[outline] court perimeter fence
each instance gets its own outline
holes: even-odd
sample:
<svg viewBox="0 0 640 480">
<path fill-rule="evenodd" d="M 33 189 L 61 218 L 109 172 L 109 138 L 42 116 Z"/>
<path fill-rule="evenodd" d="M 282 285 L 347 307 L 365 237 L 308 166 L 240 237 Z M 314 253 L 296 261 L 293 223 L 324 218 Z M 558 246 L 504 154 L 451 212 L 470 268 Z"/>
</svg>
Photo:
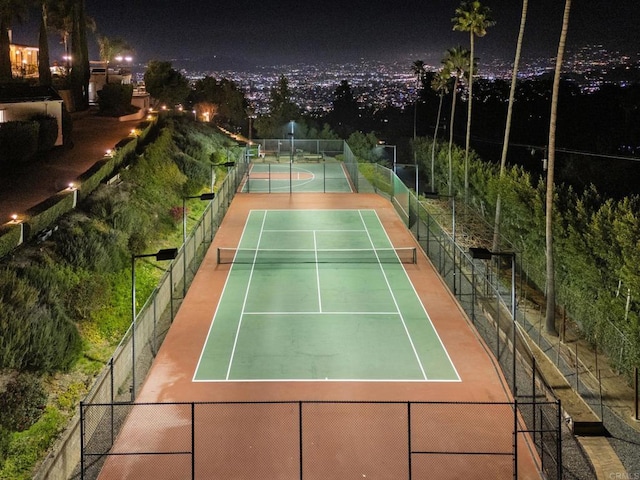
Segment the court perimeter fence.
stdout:
<svg viewBox="0 0 640 480">
<path fill-rule="evenodd" d="M 449 198 L 453 208 L 453 216 L 430 209 L 427 201 L 415 194 L 388 168 L 375 164 L 359 164 L 345 142 L 340 141 L 344 165 L 356 190 L 362 192 L 375 192 L 390 199 L 396 210 L 469 316 L 480 334 L 499 362 L 505 377 L 515 391 L 516 419 L 519 423 L 512 431 L 529 435 L 535 447 L 541 468 L 550 479 L 563 479 L 561 406 L 546 383 L 523 336 L 518 322 L 513 322 L 508 312 L 514 307 L 510 287 L 504 281 L 494 262 L 472 259 L 466 244 L 456 237 L 455 198 Z M 140 370 L 139 378 L 143 378 L 157 350 L 163 328 L 159 323 L 161 313 L 168 307 L 173 319 L 173 290 L 184 278 L 195 275 L 196 258 L 203 255 L 238 187 L 246 176 L 249 164 L 240 161 L 229 172 L 228 178 L 171 265 L 162 281 L 137 318 L 80 409 L 90 410 L 94 405 L 101 406 L 102 414 L 91 414 L 92 427 L 82 420 L 81 451 L 82 462 L 98 463 L 108 455 L 112 439 L 93 450 L 92 443 L 100 438 L 115 436 L 140 387 L 131 381 L 133 369 Z M 518 362 L 513 361 L 513 343 L 517 346 Z M 187 256 L 189 268 L 175 267 L 183 264 L 183 255 Z M 96 478 L 86 474 L 84 466 L 79 472 L 82 478 Z"/>
<path fill-rule="evenodd" d="M 127 475 L 150 478 L 234 478 L 238 479 L 271 478 L 311 479 L 364 477 L 366 472 L 373 477 L 401 479 L 450 478 L 453 473 L 465 478 L 484 472 L 487 478 L 499 479 L 518 478 L 518 470 L 525 465 L 520 458 L 530 456 L 528 446 L 531 435 L 539 437 L 541 445 L 554 446 L 557 451 L 542 450 L 540 460 L 542 467 L 550 466 L 548 478 L 562 478 L 554 470 L 561 446 L 557 435 L 562 421 L 559 405 L 555 402 L 490 402 L 238 402 L 81 404 L 82 446 L 81 479 L 97 479 L 103 469 L 108 478 L 123 478 Z M 521 421 L 522 411 L 531 413 L 532 418 Z"/>
</svg>

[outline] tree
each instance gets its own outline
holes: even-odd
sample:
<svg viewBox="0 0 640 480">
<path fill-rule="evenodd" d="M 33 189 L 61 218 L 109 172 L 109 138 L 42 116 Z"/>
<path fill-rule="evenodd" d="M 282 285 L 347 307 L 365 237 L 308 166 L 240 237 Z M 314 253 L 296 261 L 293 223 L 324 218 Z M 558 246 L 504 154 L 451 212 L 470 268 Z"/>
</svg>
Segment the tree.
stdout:
<svg viewBox="0 0 640 480">
<path fill-rule="evenodd" d="M 144 74 L 144 78 L 146 89 L 149 93 L 158 103 L 167 105 L 171 107 L 184 103 L 190 93 L 190 89 L 188 81 L 181 73 L 172 68 L 171 62 L 163 61 L 150 61 Z"/>
<path fill-rule="evenodd" d="M 512 73 L 505 129 L 499 174 L 501 180 L 504 176 L 509 142 L 513 108 L 517 81 L 518 68 L 521 54 L 522 43 L 525 29 L 528 6 L 528 0 L 522 0 L 522 7 L 521 18 Z M 492 251 L 498 251 L 499 247 L 500 224 L 501 210 L 501 191 L 499 191 L 496 202 L 493 242 Z"/>
<path fill-rule="evenodd" d="M 415 75 L 416 81 L 416 98 L 414 106 L 413 134 L 413 140 L 415 145 L 417 134 L 417 110 L 419 98 L 418 91 L 424 86 L 425 70 L 425 62 L 421 60 L 417 60 L 413 62 L 411 69 L 412 73 Z M 414 163 L 416 163 L 415 160 L 415 148 L 414 151 Z"/>
<path fill-rule="evenodd" d="M 10 47 L 9 30 L 15 21 L 22 22 L 27 14 L 26 3 L 22 0 L 0 0 L 0 84 L 12 81 L 12 72 L 10 56 Z"/>
<path fill-rule="evenodd" d="M 245 123 L 246 115 L 247 101 L 242 90 L 238 86 L 234 81 L 223 78 L 219 81 L 212 77 L 208 76 L 196 81 L 191 92 L 190 99 L 197 111 L 204 113 L 209 111 L 209 118 L 214 119 L 214 113 L 217 124 L 230 124 L 240 127 Z"/>
<path fill-rule="evenodd" d="M 70 44 L 69 40 L 73 26 L 72 9 L 72 0 L 45 0 L 47 11 L 47 26 L 56 31 L 60 34 L 61 42 L 63 46 L 65 60 L 67 63 L 67 75 L 69 68 L 71 55 L 70 50 Z"/>
<path fill-rule="evenodd" d="M 284 135 L 290 121 L 299 119 L 300 115 L 300 111 L 298 107 L 292 100 L 292 94 L 285 76 L 281 75 L 277 85 L 271 89 L 269 108 L 269 115 L 265 116 L 261 116 L 256 119 L 255 126 L 259 137 L 266 138 L 279 138 Z"/>
<path fill-rule="evenodd" d="M 105 36 L 100 35 L 97 39 L 99 48 L 99 53 L 101 61 L 105 63 L 105 83 L 109 84 L 109 78 L 108 74 L 109 68 L 109 64 L 116 56 L 126 54 L 132 53 L 132 49 L 127 42 L 120 38 L 115 38 L 111 39 Z"/>
<path fill-rule="evenodd" d="M 73 60 L 73 67 L 70 73 L 70 79 L 72 95 L 74 100 L 74 107 L 78 110 L 83 110 L 88 108 L 88 89 L 90 77 L 90 69 L 87 40 L 87 19 L 84 0 L 72 0 L 71 7 L 72 30 L 71 35 L 72 42 L 71 49 Z"/>
<path fill-rule="evenodd" d="M 449 133 L 448 158 L 449 165 L 448 192 L 449 196 L 453 194 L 452 152 L 453 136 L 457 92 L 460 80 L 463 79 L 465 73 L 469 70 L 470 58 L 470 52 L 459 46 L 448 50 L 445 57 L 442 62 L 445 68 L 451 75 L 454 79 L 454 83 L 452 91 L 452 102 L 450 122 Z"/>
<path fill-rule="evenodd" d="M 52 81 L 50 66 L 47 20 L 47 4 L 46 0 L 41 2 L 41 17 L 38 40 L 39 44 L 38 61 L 38 76 L 40 85 L 51 85 Z"/>
<path fill-rule="evenodd" d="M 468 97 L 467 126 L 466 130 L 465 153 L 465 199 L 468 199 L 469 180 L 468 175 L 468 162 L 470 146 L 471 120 L 473 97 L 473 81 L 475 56 L 475 36 L 482 37 L 486 34 L 486 29 L 496 23 L 490 18 L 490 9 L 484 6 L 477 0 L 471 1 L 463 0 L 459 7 L 455 11 L 456 17 L 452 18 L 454 25 L 453 29 L 459 31 L 469 32 L 470 36 L 470 69 L 469 74 Z"/>
<path fill-rule="evenodd" d="M 545 328 L 548 334 L 557 335 L 555 323 L 555 269 L 553 255 L 553 217 L 554 185 L 555 151 L 558 102 L 561 71 L 566 41 L 571 3 L 571 0 L 565 0 L 562 27 L 557 52 L 552 93 L 548 147 L 548 164 L 547 169 L 545 230 L 546 248 L 546 277 L 547 289 L 546 308 Z"/>
<path fill-rule="evenodd" d="M 431 155 L 431 191 L 435 193 L 435 154 L 437 135 L 439 126 L 444 95 L 448 93 L 448 89 L 450 84 L 451 74 L 444 66 L 435 75 L 431 83 L 431 87 L 439 96 L 439 103 L 436 123 L 434 131 Z"/>
<path fill-rule="evenodd" d="M 356 125 L 358 114 L 358 105 L 355 99 L 350 85 L 347 80 L 342 80 L 334 92 L 334 98 L 332 102 L 332 112 L 330 116 L 332 125 L 341 138 L 346 138 L 356 130 L 355 123 Z"/>
</svg>

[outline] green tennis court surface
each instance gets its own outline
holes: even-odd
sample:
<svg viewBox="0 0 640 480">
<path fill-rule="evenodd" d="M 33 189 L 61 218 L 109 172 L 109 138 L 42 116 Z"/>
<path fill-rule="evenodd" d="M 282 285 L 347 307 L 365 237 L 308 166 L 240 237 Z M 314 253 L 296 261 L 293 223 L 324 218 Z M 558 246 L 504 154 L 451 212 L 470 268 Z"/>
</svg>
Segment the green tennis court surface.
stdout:
<svg viewBox="0 0 640 480">
<path fill-rule="evenodd" d="M 268 163 L 262 164 L 256 163 L 252 164 L 248 172 L 246 181 L 242 187 L 242 191 L 248 193 L 264 193 L 269 192 L 273 193 L 306 192 L 353 192 L 341 162 L 299 163 L 287 163 Z"/>
<path fill-rule="evenodd" d="M 404 262 L 411 263 L 413 248 L 394 250 L 375 210 L 252 210 L 249 215 L 237 251 L 220 251 L 220 260 L 231 261 L 230 271 L 194 376 L 194 381 L 299 381 L 318 380 L 349 381 L 460 381 L 457 373 L 407 275 Z"/>
</svg>

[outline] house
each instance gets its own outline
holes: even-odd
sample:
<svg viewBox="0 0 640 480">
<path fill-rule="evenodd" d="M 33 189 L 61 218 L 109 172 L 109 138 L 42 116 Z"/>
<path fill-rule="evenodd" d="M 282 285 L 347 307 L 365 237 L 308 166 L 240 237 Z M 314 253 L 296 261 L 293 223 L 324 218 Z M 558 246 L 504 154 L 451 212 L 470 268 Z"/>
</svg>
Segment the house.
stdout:
<svg viewBox="0 0 640 480">
<path fill-rule="evenodd" d="M 0 86 L 0 123 L 15 121 L 27 120 L 38 114 L 43 114 L 52 116 L 56 118 L 58 126 L 58 135 L 55 145 L 63 145 L 63 111 L 65 107 L 63 100 L 53 88 L 46 86 L 32 86 L 24 84 L 12 84 Z"/>
<path fill-rule="evenodd" d="M 89 82 L 89 104 L 96 104 L 98 100 L 97 92 L 100 91 L 107 82 L 111 84 L 131 84 L 132 78 L 131 69 L 124 66 L 109 64 L 103 61 L 90 61 L 90 72 L 91 74 Z"/>
<path fill-rule="evenodd" d="M 8 31 L 10 44 L 10 57 L 12 73 L 13 78 L 38 78 L 39 48 L 25 45 L 15 44 L 11 41 L 12 34 L 11 30 Z"/>
</svg>

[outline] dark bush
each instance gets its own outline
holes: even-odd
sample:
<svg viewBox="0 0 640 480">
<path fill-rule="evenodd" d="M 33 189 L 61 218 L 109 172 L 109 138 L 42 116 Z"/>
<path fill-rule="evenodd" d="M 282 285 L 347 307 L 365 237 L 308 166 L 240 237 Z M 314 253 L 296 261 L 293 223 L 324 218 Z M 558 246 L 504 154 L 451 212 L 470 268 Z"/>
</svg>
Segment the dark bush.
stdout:
<svg viewBox="0 0 640 480">
<path fill-rule="evenodd" d="M 38 147 L 39 130 L 39 126 L 38 122 L 30 121 L 13 121 L 0 124 L 0 168 L 6 168 L 18 163 L 22 163 L 30 161 L 36 155 Z"/>
<path fill-rule="evenodd" d="M 0 417 L 1 426 L 10 431 L 23 431 L 27 429 L 37 421 L 46 405 L 47 399 L 47 395 L 39 378 L 30 374 L 20 374 L 10 381 L 6 386 L 6 390 L 0 394 L 0 410 L 3 414 Z"/>
<path fill-rule="evenodd" d="M 39 114 L 31 117 L 30 120 L 37 122 L 39 124 L 38 145 L 38 152 L 45 152 L 51 150 L 55 145 L 58 135 L 58 126 L 57 119 L 50 115 Z"/>
<path fill-rule="evenodd" d="M 107 116 L 121 116 L 137 112 L 137 109 L 131 103 L 133 92 L 133 85 L 129 84 L 105 84 L 102 89 L 98 91 L 98 102 L 100 114 Z"/>
</svg>

